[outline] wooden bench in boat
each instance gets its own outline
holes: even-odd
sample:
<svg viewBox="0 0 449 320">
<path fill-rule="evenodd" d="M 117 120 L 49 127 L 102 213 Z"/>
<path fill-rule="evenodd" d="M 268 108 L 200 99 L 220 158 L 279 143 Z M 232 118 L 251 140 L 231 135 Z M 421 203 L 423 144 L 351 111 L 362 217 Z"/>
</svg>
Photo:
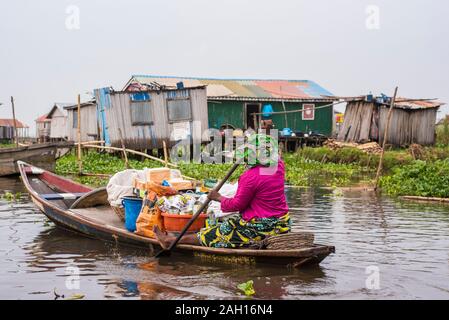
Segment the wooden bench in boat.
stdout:
<svg viewBox="0 0 449 320">
<path fill-rule="evenodd" d="M 45 199 L 50 201 L 53 200 L 76 200 L 80 198 L 87 193 L 51 193 L 49 194 L 39 194 L 39 196 Z"/>
</svg>

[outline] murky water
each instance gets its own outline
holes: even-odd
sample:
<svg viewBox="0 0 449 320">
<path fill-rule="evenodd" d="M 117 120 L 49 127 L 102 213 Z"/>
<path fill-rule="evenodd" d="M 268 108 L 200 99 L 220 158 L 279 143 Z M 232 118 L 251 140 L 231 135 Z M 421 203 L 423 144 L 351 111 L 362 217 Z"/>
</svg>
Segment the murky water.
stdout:
<svg viewBox="0 0 449 320">
<path fill-rule="evenodd" d="M 77 294 L 84 294 L 86 299 L 176 299 L 180 298 L 203 299 L 240 298 L 236 285 L 252 278 L 257 298 L 293 299 L 350 298 L 419 299 L 426 298 L 449 299 L 449 206 L 402 202 L 385 197 L 379 198 L 368 192 L 353 191 L 336 194 L 326 190 L 288 189 L 288 196 L 295 229 L 310 230 L 315 233 L 318 242 L 335 245 L 337 252 L 324 260 L 320 267 L 302 270 L 289 270 L 281 267 L 228 265 L 200 261 L 193 258 L 173 257 L 157 261 L 149 257 L 145 251 L 121 247 L 76 235 L 57 228 L 38 211 L 24 193 L 19 202 L 0 201 L 0 299 L 55 299 L 54 291 L 67 297 Z M 0 178 L 0 191 L 24 192 L 19 180 Z M 376 289 L 376 276 L 378 270 L 380 289 Z M 80 273 L 79 282 L 73 274 L 77 269 Z"/>
</svg>

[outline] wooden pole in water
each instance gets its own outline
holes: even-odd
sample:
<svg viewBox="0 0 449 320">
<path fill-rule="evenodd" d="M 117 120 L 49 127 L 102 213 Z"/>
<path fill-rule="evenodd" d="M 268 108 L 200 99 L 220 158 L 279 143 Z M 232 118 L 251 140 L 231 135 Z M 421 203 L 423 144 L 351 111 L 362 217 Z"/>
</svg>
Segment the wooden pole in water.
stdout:
<svg viewBox="0 0 449 320">
<path fill-rule="evenodd" d="M 163 140 L 163 145 L 164 155 L 165 167 L 168 167 L 168 152 L 166 142 L 167 141 Z"/>
<path fill-rule="evenodd" d="M 16 120 L 15 113 L 15 109 L 14 100 L 13 96 L 11 96 L 11 100 L 12 110 L 13 117 L 14 133 L 14 138 L 16 146 L 17 148 L 19 145 L 18 136 Z"/>
<path fill-rule="evenodd" d="M 123 154 L 125 159 L 125 166 L 127 170 L 129 167 L 128 159 L 127 154 L 126 148 L 124 142 L 121 129 L 119 127 L 118 130 L 120 138 L 122 149 Z"/>
<path fill-rule="evenodd" d="M 146 154 L 142 152 L 137 151 L 130 149 L 126 149 L 127 152 L 130 153 L 142 156 L 165 164 L 165 161 L 159 158 Z M 84 144 L 83 147 L 86 148 L 92 148 L 108 150 L 121 151 L 123 150 L 120 148 L 104 146 L 92 145 L 88 144 Z M 169 166 L 176 168 L 178 168 L 178 165 L 174 164 L 169 162 L 168 165 Z"/>
<path fill-rule="evenodd" d="M 392 114 L 392 113 L 396 99 L 398 88 L 396 86 L 393 97 L 391 100 L 390 107 L 387 117 L 387 121 L 384 133 L 384 136 L 382 144 L 382 149 L 381 153 L 378 167 L 376 175 L 375 186 L 374 190 L 378 190 L 379 181 L 382 169 L 383 163 L 384 154 L 387 140 L 390 122 Z"/>
<path fill-rule="evenodd" d="M 77 153 L 78 167 L 78 171 L 81 176 L 82 173 L 82 163 L 81 144 L 81 122 L 80 103 L 80 94 L 78 94 L 77 101 L 77 130 L 78 148 Z"/>
</svg>

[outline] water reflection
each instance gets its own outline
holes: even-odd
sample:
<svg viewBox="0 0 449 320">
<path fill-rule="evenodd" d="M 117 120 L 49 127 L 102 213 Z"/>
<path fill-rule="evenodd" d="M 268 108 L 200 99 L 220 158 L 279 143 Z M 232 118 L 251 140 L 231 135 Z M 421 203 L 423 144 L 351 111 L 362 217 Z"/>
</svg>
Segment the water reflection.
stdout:
<svg viewBox="0 0 449 320">
<path fill-rule="evenodd" d="M 253 279 L 257 298 L 294 299 L 341 298 L 449 298 L 449 258 L 449 206 L 406 202 L 378 196 L 371 192 L 361 191 L 335 192 L 331 190 L 289 189 L 287 193 L 295 229 L 314 231 L 317 242 L 336 245 L 336 254 L 327 257 L 319 268 L 292 270 L 277 266 L 231 265 L 178 255 L 158 260 L 152 258 L 146 250 L 119 246 L 91 239 L 57 228 L 38 211 L 24 194 L 19 202 L 11 203 L 0 200 L 0 271 L 0 298 L 13 298 L 54 299 L 53 289 L 68 296 L 81 292 L 89 299 L 115 298 L 132 299 L 207 299 L 244 298 L 237 290 L 237 284 Z M 365 285 L 366 267 L 375 265 L 380 269 L 381 290 L 368 290 Z M 80 289 L 70 291 L 66 286 L 68 266 L 80 269 Z M 12 192 L 23 191 L 21 184 L 14 179 L 0 179 L 0 187 Z"/>
<path fill-rule="evenodd" d="M 191 298 L 201 299 L 214 298 L 241 298 L 236 288 L 239 283 L 252 279 L 258 291 L 258 298 L 282 298 L 288 295 L 287 287 L 294 281 L 303 287 L 326 276 L 320 267 L 303 270 L 290 270 L 286 268 L 266 266 L 262 267 L 251 265 L 228 265 L 217 262 L 206 262 L 198 258 L 175 254 L 169 258 L 155 259 L 149 256 L 145 250 L 119 246 L 90 239 L 53 227 L 42 232 L 34 239 L 33 243 L 24 248 L 29 255 L 27 272 L 34 273 L 40 272 L 53 273 L 68 265 L 78 267 L 82 272 L 82 282 L 93 276 L 99 285 L 104 286 L 104 295 L 110 297 L 118 297 L 150 299 L 168 299 Z"/>
</svg>

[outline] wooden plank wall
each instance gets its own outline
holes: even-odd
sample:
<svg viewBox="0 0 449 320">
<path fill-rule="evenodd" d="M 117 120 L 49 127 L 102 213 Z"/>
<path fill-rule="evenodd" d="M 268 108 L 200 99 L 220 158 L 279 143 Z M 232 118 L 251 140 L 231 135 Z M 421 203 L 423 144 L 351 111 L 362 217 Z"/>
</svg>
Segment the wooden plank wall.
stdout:
<svg viewBox="0 0 449 320">
<path fill-rule="evenodd" d="M 397 146 L 405 146 L 414 143 L 425 145 L 432 145 L 435 141 L 435 136 L 436 108 L 415 110 L 408 110 L 395 108 L 393 111 L 388 135 L 387 139 L 387 143 Z M 379 130 L 380 136 L 380 142 L 382 145 L 387 119 L 388 107 L 382 106 L 380 110 Z"/>
<path fill-rule="evenodd" d="M 174 125 L 168 121 L 167 101 L 168 95 L 173 96 L 173 91 L 166 91 L 160 92 L 156 91 L 150 92 L 151 98 L 149 102 L 150 106 L 151 117 L 153 120 L 153 125 L 133 125 L 131 118 L 131 101 L 129 93 L 119 92 L 110 95 L 111 101 L 111 106 L 105 109 L 105 117 L 112 146 L 121 146 L 120 141 L 119 127 L 121 129 L 123 140 L 128 148 L 139 150 L 154 148 L 162 148 L 163 144 L 162 141 L 166 140 L 168 145 L 171 145 L 170 139 L 170 135 Z M 202 128 L 208 128 L 208 119 L 206 89 L 202 88 L 189 89 L 188 88 L 178 91 L 188 91 L 188 95 L 191 103 L 193 121 L 200 121 Z"/>
<path fill-rule="evenodd" d="M 344 141 L 346 136 L 346 141 L 355 142 L 369 141 L 370 139 L 371 124 L 372 120 L 374 105 L 363 101 L 357 101 L 355 102 L 351 102 L 347 104 L 345 113 L 344 117 L 344 121 L 342 126 L 337 137 L 337 140 Z"/>
<path fill-rule="evenodd" d="M 98 140 L 95 138 L 91 135 L 98 135 L 98 127 L 97 120 L 96 105 L 93 104 L 88 106 L 84 106 L 80 109 L 81 117 L 81 141 L 87 141 Z M 69 141 L 77 141 L 77 127 L 73 128 L 73 116 L 77 111 L 77 109 L 69 109 L 68 112 L 66 127 L 67 125 L 67 133 Z"/>
<path fill-rule="evenodd" d="M 356 142 L 361 143 L 369 141 L 377 141 L 382 145 L 389 107 L 385 106 L 375 106 L 375 104 L 362 101 L 357 101 L 348 103 L 346 108 L 344 121 L 336 139 L 340 141 Z M 387 139 L 387 143 L 397 146 L 405 146 L 414 143 L 425 145 L 432 145 L 435 141 L 435 128 L 437 108 L 420 109 L 415 110 L 395 108 L 393 111 L 388 135 Z"/>
<path fill-rule="evenodd" d="M 61 110 L 60 112 L 59 107 L 53 114 L 51 119 L 50 130 L 50 138 L 64 138 L 68 136 L 67 127 L 68 129 L 67 121 L 67 117 Z"/>
</svg>

